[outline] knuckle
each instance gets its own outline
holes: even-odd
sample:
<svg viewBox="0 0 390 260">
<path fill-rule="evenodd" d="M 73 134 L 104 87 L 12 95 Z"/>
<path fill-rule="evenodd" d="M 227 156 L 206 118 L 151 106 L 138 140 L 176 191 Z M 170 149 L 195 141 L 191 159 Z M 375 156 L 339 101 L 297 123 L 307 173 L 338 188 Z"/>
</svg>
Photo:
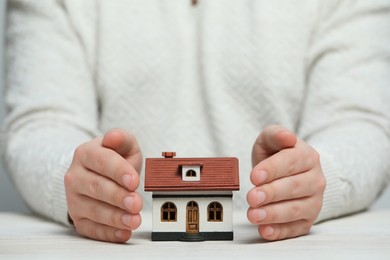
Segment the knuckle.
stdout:
<svg viewBox="0 0 390 260">
<path fill-rule="evenodd" d="M 89 209 L 90 219 L 94 220 L 98 220 L 100 217 L 100 212 L 99 208 L 97 204 L 93 204 L 89 206 Z"/>
<path fill-rule="evenodd" d="M 294 232 L 294 228 L 288 225 L 288 224 L 286 225 L 278 225 L 275 229 L 276 231 L 273 238 L 275 240 L 280 240 L 285 239 L 292 236 L 291 234 Z"/>
<path fill-rule="evenodd" d="M 115 231 L 111 230 L 113 228 L 102 228 L 102 231 L 100 235 L 101 239 L 102 240 L 111 242 L 115 242 L 116 241 L 115 237 L 114 232 Z"/>
<path fill-rule="evenodd" d="M 277 179 L 279 178 L 278 167 L 278 162 L 276 160 L 272 159 L 268 160 L 267 159 L 268 164 L 266 168 L 266 172 L 268 173 L 267 180 L 272 180 Z"/>
<path fill-rule="evenodd" d="M 290 190 L 292 197 L 297 197 L 301 194 L 302 184 L 300 180 L 295 179 L 291 179 L 290 186 L 291 184 L 291 192 Z"/>
<path fill-rule="evenodd" d="M 299 235 L 300 235 L 299 226 L 295 224 L 293 224 L 286 226 L 284 229 L 285 231 L 283 235 L 283 238 L 288 238 L 295 237 Z"/>
<path fill-rule="evenodd" d="M 102 240 L 110 242 L 115 242 L 113 243 L 117 242 L 117 237 L 116 239 L 114 231 L 110 229 L 109 231 L 105 231 L 104 235 L 103 233 L 103 238 Z"/>
<path fill-rule="evenodd" d="M 276 239 L 278 240 L 290 238 L 295 237 L 300 235 L 299 228 L 299 226 L 295 224 L 297 223 L 292 223 L 290 224 L 281 225 L 276 229 L 279 231 L 277 235 L 275 237 L 275 241 Z"/>
<path fill-rule="evenodd" d="M 289 176 L 295 174 L 296 171 L 297 159 L 295 156 L 286 156 L 287 160 L 286 158 L 287 162 L 286 160 L 287 165 L 286 170 L 287 168 L 287 175 Z"/>
<path fill-rule="evenodd" d="M 292 205 L 289 209 L 289 214 L 291 219 L 295 220 L 300 218 L 301 214 L 301 207 L 298 205 Z"/>
<path fill-rule="evenodd" d="M 74 212 L 73 210 L 77 207 L 78 200 L 75 197 L 68 194 L 66 194 L 66 200 L 67 204 L 68 212 L 72 219 L 72 220 L 77 216 L 75 216 L 76 214 L 79 215 L 77 211 Z"/>
<path fill-rule="evenodd" d="M 95 166 L 98 173 L 103 173 L 104 171 L 107 160 L 108 159 L 104 156 L 96 156 L 95 162 Z"/>
<path fill-rule="evenodd" d="M 326 180 L 324 176 L 322 174 L 321 177 L 318 183 L 318 190 L 322 193 L 323 193 L 326 187 Z"/>
<path fill-rule="evenodd" d="M 308 221 L 304 221 L 301 227 L 301 233 L 297 235 L 302 235 L 307 234 L 309 233 L 312 226 L 312 223 Z"/>
<path fill-rule="evenodd" d="M 133 157 L 137 159 L 134 162 L 134 167 L 138 174 L 139 175 L 142 169 L 142 165 L 143 157 L 141 150 L 139 150 L 139 152 L 134 154 Z M 139 147 L 138 149 L 140 149 Z"/>
<path fill-rule="evenodd" d="M 301 221 L 303 222 L 296 223 L 292 223 L 292 224 L 285 227 L 285 233 L 283 234 L 283 238 L 290 238 L 308 234 L 311 228 L 311 222 L 307 221 Z"/>
<path fill-rule="evenodd" d="M 98 240 L 105 241 L 109 241 L 107 232 L 100 226 L 95 228 L 91 231 L 93 233 L 93 237 Z"/>
<path fill-rule="evenodd" d="M 96 179 L 94 180 L 92 180 L 88 187 L 89 193 L 90 193 L 92 197 L 97 198 L 101 194 L 102 190 L 102 184 L 100 180 Z"/>
<path fill-rule="evenodd" d="M 312 149 L 311 148 L 309 155 L 307 157 L 308 162 L 309 160 L 309 165 L 315 165 L 319 163 L 320 161 L 320 156 L 318 152 L 316 150 Z"/>
<path fill-rule="evenodd" d="M 84 155 L 85 157 L 86 151 L 86 144 L 82 144 L 77 147 L 76 148 L 74 152 L 74 159 L 78 159 L 83 157 Z"/>
<path fill-rule="evenodd" d="M 105 226 L 89 220 L 87 219 L 81 219 L 81 220 L 74 222 L 76 231 L 81 235 L 89 238 L 102 241 L 117 242 L 118 239 L 115 236 L 114 229 L 111 227 Z"/>
<path fill-rule="evenodd" d="M 91 238 L 96 239 L 101 239 L 101 234 L 100 236 L 99 228 L 90 228 L 87 230 L 87 234 L 86 235 Z"/>
<path fill-rule="evenodd" d="M 91 223 L 87 223 L 87 221 L 85 220 L 76 220 L 74 223 L 76 231 L 83 236 L 88 237 L 93 239 L 97 239 L 97 229 L 92 226 Z"/>
<path fill-rule="evenodd" d="M 110 227 L 99 225 L 98 225 L 93 228 L 94 229 L 92 232 L 94 239 L 101 240 L 99 241 L 104 241 L 115 242 L 114 235 Z"/>
<path fill-rule="evenodd" d="M 74 181 L 73 173 L 69 171 L 65 174 L 64 179 L 64 183 L 66 188 L 69 187 L 71 187 L 73 185 Z"/>
<path fill-rule="evenodd" d="M 313 150 L 313 154 L 312 152 L 313 159 L 315 162 L 319 162 L 320 160 L 320 156 L 319 152 L 317 152 L 314 148 Z"/>
<path fill-rule="evenodd" d="M 312 207 L 313 214 L 312 214 L 314 219 L 315 221 L 315 219 L 318 215 L 322 207 L 323 202 L 322 199 L 319 199 L 315 201 Z"/>
<path fill-rule="evenodd" d="M 77 219 L 73 219 L 73 221 L 76 232 L 80 234 L 81 235 L 82 235 L 86 236 L 87 234 L 86 235 L 83 229 L 82 230 L 82 225 L 80 223 Z"/>
</svg>

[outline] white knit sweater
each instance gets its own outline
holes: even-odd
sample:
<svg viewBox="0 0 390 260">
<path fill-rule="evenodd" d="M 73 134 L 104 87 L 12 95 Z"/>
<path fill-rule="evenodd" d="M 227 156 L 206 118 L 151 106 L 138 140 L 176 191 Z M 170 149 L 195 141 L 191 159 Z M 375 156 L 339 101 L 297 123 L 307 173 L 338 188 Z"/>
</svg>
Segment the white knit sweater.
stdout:
<svg viewBox="0 0 390 260">
<path fill-rule="evenodd" d="M 7 37 L 7 79 L 6 102 L 9 112 L 4 128 L 6 138 L 2 149 L 8 171 L 25 200 L 32 210 L 66 224 L 66 207 L 63 178 L 76 146 L 117 126 L 134 132 L 140 143 L 144 157 L 159 157 L 162 151 L 176 151 L 178 157 L 206 156 L 237 156 L 240 160 L 241 191 L 234 196 L 237 208 L 246 208 L 245 195 L 251 187 L 249 180 L 251 147 L 259 132 L 268 124 L 280 124 L 294 131 L 320 153 L 322 166 L 327 182 L 323 208 L 318 221 L 365 209 L 376 198 L 389 180 L 390 130 L 390 27 L 389 23 L 390 5 L 388 0 L 339 1 L 305 0 L 298 1 L 224 0 L 200 0 L 196 7 L 191 6 L 191 0 L 151 0 L 113 1 L 77 0 L 61 1 L 42 0 L 38 1 L 11 1 L 9 5 Z M 149 210 L 150 198 L 149 193 L 145 197 L 145 210 Z"/>
</svg>

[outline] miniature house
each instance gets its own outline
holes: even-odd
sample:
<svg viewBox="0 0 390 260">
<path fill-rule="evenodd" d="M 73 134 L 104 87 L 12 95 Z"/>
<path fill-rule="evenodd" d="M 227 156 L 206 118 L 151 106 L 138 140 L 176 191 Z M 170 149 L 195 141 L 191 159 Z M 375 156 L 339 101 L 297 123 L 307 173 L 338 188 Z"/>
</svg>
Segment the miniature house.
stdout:
<svg viewBox="0 0 390 260">
<path fill-rule="evenodd" d="M 186 241 L 219 240 L 233 240 L 232 201 L 233 191 L 239 189 L 238 159 L 230 157 L 218 158 L 174 158 L 176 154 L 172 152 L 163 152 L 163 158 L 146 158 L 145 181 L 145 191 L 152 191 L 153 206 L 152 241 L 159 241 L 179 240 Z"/>
</svg>

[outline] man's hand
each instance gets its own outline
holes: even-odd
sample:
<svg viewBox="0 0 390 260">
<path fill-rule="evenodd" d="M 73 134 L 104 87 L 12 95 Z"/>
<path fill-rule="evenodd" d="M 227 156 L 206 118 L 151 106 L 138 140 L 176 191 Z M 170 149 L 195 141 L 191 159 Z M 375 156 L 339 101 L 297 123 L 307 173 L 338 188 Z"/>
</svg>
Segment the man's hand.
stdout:
<svg viewBox="0 0 390 260">
<path fill-rule="evenodd" d="M 98 240 L 121 243 L 127 241 L 131 236 L 132 230 L 138 228 L 141 222 L 141 217 L 139 213 L 143 206 L 142 198 L 135 191 L 140 183 L 139 174 L 141 169 L 142 157 L 139 146 L 134 136 L 119 129 L 108 131 L 104 137 L 95 139 L 79 146 L 76 150 L 74 154 L 73 160 L 64 178 L 68 209 L 69 214 L 73 222 L 78 233 L 87 237 Z"/>
<path fill-rule="evenodd" d="M 322 206 L 323 196 L 326 184 L 321 167 L 318 153 L 310 146 L 303 141 L 299 139 L 291 132 L 286 129 L 279 126 L 269 126 L 260 134 L 254 144 L 252 152 L 252 160 L 253 168 L 250 175 L 251 181 L 255 187 L 250 190 L 247 195 L 247 200 L 250 206 L 247 214 L 250 222 L 259 225 L 259 232 L 262 237 L 267 240 L 277 240 L 289 238 L 307 234 L 317 217 Z"/>
</svg>

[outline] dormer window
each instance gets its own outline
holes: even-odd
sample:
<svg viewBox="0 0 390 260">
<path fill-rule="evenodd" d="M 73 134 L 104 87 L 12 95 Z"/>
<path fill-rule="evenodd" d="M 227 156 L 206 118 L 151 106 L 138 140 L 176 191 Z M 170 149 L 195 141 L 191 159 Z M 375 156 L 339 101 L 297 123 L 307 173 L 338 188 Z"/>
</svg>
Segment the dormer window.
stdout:
<svg viewBox="0 0 390 260">
<path fill-rule="evenodd" d="M 200 176 L 201 168 L 202 164 L 193 164 L 189 165 L 182 165 L 182 180 L 185 181 L 200 181 Z"/>
<path fill-rule="evenodd" d="M 196 175 L 197 175 L 195 170 L 191 169 L 189 170 L 187 170 L 186 173 L 186 177 L 196 177 Z"/>
</svg>

